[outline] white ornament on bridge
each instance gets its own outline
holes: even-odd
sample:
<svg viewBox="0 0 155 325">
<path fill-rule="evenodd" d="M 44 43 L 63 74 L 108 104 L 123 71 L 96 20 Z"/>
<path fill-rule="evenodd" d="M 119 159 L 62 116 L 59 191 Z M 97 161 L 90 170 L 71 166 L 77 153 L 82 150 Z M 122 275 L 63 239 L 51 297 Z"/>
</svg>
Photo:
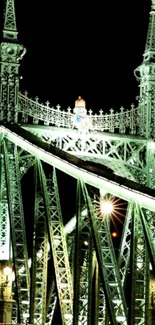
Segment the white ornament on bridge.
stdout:
<svg viewBox="0 0 155 325">
<path fill-rule="evenodd" d="M 75 107 L 73 111 L 75 115 L 73 117 L 73 128 L 76 127 L 79 131 L 80 134 L 86 133 L 85 134 L 89 132 L 89 130 L 93 129 L 92 122 L 90 116 L 87 115 L 86 104 L 84 100 L 79 96 L 77 100 L 75 102 Z"/>
</svg>

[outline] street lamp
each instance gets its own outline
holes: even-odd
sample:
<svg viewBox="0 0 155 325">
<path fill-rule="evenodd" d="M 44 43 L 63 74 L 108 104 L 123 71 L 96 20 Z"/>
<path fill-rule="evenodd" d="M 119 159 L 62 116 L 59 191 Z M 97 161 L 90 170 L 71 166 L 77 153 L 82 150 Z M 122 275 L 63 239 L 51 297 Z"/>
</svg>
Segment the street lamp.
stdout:
<svg viewBox="0 0 155 325">
<path fill-rule="evenodd" d="M 14 281 L 15 277 L 12 267 L 7 265 L 7 262 L 3 261 L 0 261 L 0 323 L 11 323 L 12 317 L 12 304 L 14 300 L 12 298 L 12 282 Z"/>
</svg>

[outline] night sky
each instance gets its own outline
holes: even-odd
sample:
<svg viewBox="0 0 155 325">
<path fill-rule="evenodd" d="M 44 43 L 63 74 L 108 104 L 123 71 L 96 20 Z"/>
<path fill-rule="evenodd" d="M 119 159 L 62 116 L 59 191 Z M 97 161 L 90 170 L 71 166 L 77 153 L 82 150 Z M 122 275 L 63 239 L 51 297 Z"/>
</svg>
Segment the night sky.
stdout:
<svg viewBox="0 0 155 325">
<path fill-rule="evenodd" d="M 136 97 L 138 94 L 138 85 L 133 74 L 134 69 L 142 62 L 142 55 L 144 51 L 147 31 L 150 6 L 151 0 L 129 0 L 131 1 L 118 0 L 89 2 L 85 1 L 48 1 L 16 0 L 16 14 L 20 41 L 27 49 L 27 53 L 22 62 L 20 71 L 23 78 L 21 82 L 21 90 L 27 90 L 31 98 L 38 96 L 41 102 L 45 102 L 49 100 L 52 107 L 59 103 L 65 110 L 68 106 L 74 107 L 74 102 L 80 94 L 86 101 L 87 109 L 92 109 L 97 113 L 100 108 L 107 112 L 112 106 L 116 112 L 122 105 L 127 109 L 133 102 L 136 103 Z"/>
<path fill-rule="evenodd" d="M 60 104 L 64 110 L 69 106 L 74 107 L 74 102 L 80 94 L 86 101 L 87 109 L 91 109 L 97 114 L 101 108 L 107 113 L 111 107 L 116 111 L 123 105 L 127 110 L 133 102 L 136 104 L 136 97 L 139 93 L 138 88 L 138 84 L 134 76 L 133 71 L 142 61 L 142 56 L 145 46 L 151 0 L 133 0 L 127 1 L 123 0 L 95 1 L 73 0 L 75 1 L 58 1 L 46 0 L 42 1 L 32 0 L 15 0 L 16 8 L 16 16 L 20 42 L 27 48 L 27 52 L 21 63 L 20 73 L 23 78 L 20 85 L 22 91 L 27 90 L 31 98 L 39 97 L 41 102 L 45 103 L 48 99 L 53 107 Z M 65 223 L 74 215 L 76 206 L 75 187 L 74 180 L 65 175 L 63 179 L 64 187 L 61 182 L 60 195 L 62 202 L 62 210 Z M 34 197 L 30 198 L 27 194 L 32 192 L 32 183 L 26 174 L 22 186 L 24 194 L 23 198 L 27 224 L 27 228 L 33 230 L 28 221 L 32 220 L 33 211 L 33 203 Z M 62 176 L 61 172 L 58 173 L 58 182 Z M 119 229 L 118 234 L 123 225 L 119 225 Z M 70 198 L 72 198 L 72 204 L 70 204 Z M 63 188 L 67 185 L 67 190 Z"/>
<path fill-rule="evenodd" d="M 138 84 L 134 76 L 133 71 L 142 61 L 142 56 L 145 46 L 151 0 L 129 0 L 131 1 L 118 0 L 89 2 L 80 0 L 68 1 L 57 1 L 15 0 L 16 8 L 16 16 L 20 42 L 27 48 L 27 52 L 21 63 L 20 73 L 23 78 L 20 85 L 22 91 L 27 90 L 31 98 L 39 97 L 41 102 L 45 103 L 48 99 L 53 107 L 60 104 L 64 110 L 69 106 L 74 107 L 74 102 L 80 94 L 86 101 L 87 109 L 91 109 L 97 114 L 101 108 L 107 113 L 112 106 L 116 112 L 123 105 L 127 110 L 132 103 L 136 103 L 136 96 L 139 94 L 138 89 Z M 69 211 L 69 216 L 67 208 L 67 215 L 69 219 L 73 215 L 73 211 Z M 27 179 L 26 188 L 29 189 L 29 181 Z M 67 207 L 67 203 L 62 205 Z M 64 190 L 61 186 L 60 191 Z M 66 182 L 69 182 L 68 177 Z"/>
<path fill-rule="evenodd" d="M 27 90 L 30 97 L 34 98 L 38 96 L 41 102 L 46 102 L 48 99 L 53 107 L 60 104 L 64 110 L 69 106 L 74 107 L 74 102 L 80 94 L 86 101 L 87 109 L 92 109 L 96 114 L 102 108 L 106 113 L 112 106 L 116 112 L 123 105 L 127 110 L 133 102 L 136 104 L 136 96 L 139 94 L 138 89 L 138 84 L 134 76 L 133 71 L 142 61 L 142 56 L 145 46 L 151 0 L 132 0 L 128 1 L 120 0 L 85 2 L 80 0 L 71 2 L 67 1 L 56 1 L 16 0 L 16 10 L 17 22 L 19 33 L 19 40 L 27 49 L 27 53 L 22 62 L 20 71 L 23 78 L 21 81 L 21 91 Z M 69 210 L 70 218 L 73 212 Z M 64 190 L 61 186 L 60 191 Z"/>
</svg>

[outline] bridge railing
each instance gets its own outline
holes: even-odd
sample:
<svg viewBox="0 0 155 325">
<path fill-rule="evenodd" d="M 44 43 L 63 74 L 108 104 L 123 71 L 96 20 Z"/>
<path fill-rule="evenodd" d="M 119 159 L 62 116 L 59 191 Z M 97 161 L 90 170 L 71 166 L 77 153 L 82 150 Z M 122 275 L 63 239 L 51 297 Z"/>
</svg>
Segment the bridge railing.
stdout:
<svg viewBox="0 0 155 325">
<path fill-rule="evenodd" d="M 39 103 L 38 97 L 33 100 L 28 97 L 27 92 L 23 94 L 19 93 L 19 112 L 21 116 L 21 123 L 28 123 L 41 124 L 67 128 L 73 128 L 74 124 L 74 118 L 75 116 L 72 109 L 69 107 L 66 111 L 62 110 L 59 105 L 55 108 L 50 106 L 49 102 L 46 103 L 46 105 Z M 94 131 L 108 131 L 113 133 L 117 131 L 118 132 L 123 134 L 127 133 L 128 134 L 133 134 L 133 135 L 137 133 L 137 128 L 139 124 L 139 116 L 138 109 L 133 104 L 129 110 L 125 110 L 122 106 L 119 112 L 115 112 L 112 108 L 109 113 L 110 114 L 104 113 L 101 109 L 98 114 L 93 114 L 92 110 L 89 110 L 87 113 L 91 120 L 92 126 Z"/>
</svg>

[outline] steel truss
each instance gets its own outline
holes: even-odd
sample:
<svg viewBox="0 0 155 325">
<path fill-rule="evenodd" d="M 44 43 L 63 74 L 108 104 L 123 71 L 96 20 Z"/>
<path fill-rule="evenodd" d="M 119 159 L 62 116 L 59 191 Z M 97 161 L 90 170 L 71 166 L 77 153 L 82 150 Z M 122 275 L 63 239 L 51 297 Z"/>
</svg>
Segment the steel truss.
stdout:
<svg viewBox="0 0 155 325">
<path fill-rule="evenodd" d="M 45 205 L 46 209 L 47 220 L 49 229 L 49 237 L 50 245 L 53 256 L 56 278 L 57 287 L 60 307 L 62 319 L 62 324 L 72 324 L 73 318 L 73 287 L 70 268 L 69 264 L 69 260 L 67 250 L 67 245 L 66 238 L 64 230 L 60 204 L 59 197 L 56 175 L 55 170 L 53 172 L 53 177 L 48 177 L 47 180 L 40 162 L 39 167 L 40 179 L 41 181 L 44 198 Z"/>
<path fill-rule="evenodd" d="M 24 323 L 31 322 L 35 325 L 151 325 L 148 319 L 150 296 L 149 282 L 155 283 L 155 215 L 154 194 L 148 194 L 145 188 L 136 186 L 140 184 L 155 189 L 155 27 L 155 1 L 152 0 L 148 33 L 143 62 L 134 72 L 140 81 L 140 93 L 138 107 L 125 112 L 122 107 L 119 114 L 112 112 L 106 116 L 101 110 L 99 116 L 92 116 L 96 130 L 117 131 L 121 134 L 92 132 L 81 135 L 75 130 L 69 128 L 73 125 L 70 110 L 61 113 L 60 108 L 50 109 L 48 102 L 46 107 L 19 93 L 19 61 L 25 53 L 25 49 L 18 41 L 16 23 L 14 0 L 6 0 L 3 34 L 0 50 L 1 67 L 0 74 L 0 225 L 0 272 L 4 262 L 11 263 L 15 273 L 15 282 L 13 286 L 13 310 L 11 323 Z M 97 213 L 90 186 L 94 186 L 95 191 L 103 190 L 128 202 L 120 244 L 119 253 L 116 255 L 114 242 L 112 238 L 109 218 L 104 219 Z M 77 179 L 77 191 L 75 224 L 67 238 L 62 213 L 56 172 L 57 168 Z M 26 226 L 27 216 L 25 217 L 26 207 L 24 201 L 24 191 L 22 187 L 22 179 L 29 178 L 30 171 L 34 171 L 34 181 L 30 180 L 32 186 L 34 199 L 32 217 L 32 232 Z M 104 176 L 98 175 L 76 163 L 76 156 L 89 161 L 91 168 L 94 162 L 101 164 L 100 169 L 105 169 Z M 57 148 L 72 155 L 71 161 L 52 152 L 51 148 Z M 0 279 L 0 301 L 3 306 L 3 290 L 7 284 Z M 28 116 L 38 125 L 18 125 L 18 121 L 28 123 Z M 125 185 L 118 182 L 117 174 L 126 179 Z M 112 180 L 106 176 L 107 167 L 114 176 Z M 129 180 L 137 182 L 134 188 Z M 43 121 L 44 126 L 39 125 L 39 121 Z M 154 271 L 150 271 L 150 263 Z"/>
<path fill-rule="evenodd" d="M 15 267 L 16 281 L 17 298 L 18 306 L 18 321 L 22 322 L 29 317 L 29 301 L 30 285 L 30 281 L 28 261 L 28 256 L 26 238 L 25 224 L 23 207 L 22 202 L 22 197 L 20 179 L 20 175 L 18 157 L 17 147 L 10 142 L 4 139 L 3 146 L 4 163 L 5 171 L 5 176 L 7 193 L 8 209 L 8 213 L 10 220 L 11 237 L 13 252 L 13 262 Z"/>
<path fill-rule="evenodd" d="M 88 216 L 88 211 L 85 204 L 85 208 L 82 212 L 82 206 L 81 189 L 80 182 L 78 182 L 77 189 L 77 215 L 75 244 L 74 279 L 74 311 L 73 324 L 76 325 L 81 324 L 85 325 L 87 324 L 91 324 L 91 317 L 92 295 L 92 286 L 93 272 L 92 267 L 93 249 L 92 236 L 89 217 Z"/>
<path fill-rule="evenodd" d="M 34 215 L 34 219 L 33 242 L 33 247 L 32 270 L 31 293 L 30 322 L 37 325 L 39 324 L 41 325 L 45 324 L 46 318 L 46 306 L 47 284 L 47 273 L 48 251 L 48 238 L 46 216 L 46 211 L 44 205 L 44 198 L 42 194 L 38 178 L 39 178 L 37 165 L 36 163 L 35 170 L 35 192 Z"/>
<path fill-rule="evenodd" d="M 77 222 L 67 240 L 60 210 L 60 204 L 55 169 L 49 173 L 45 172 L 41 163 L 38 158 L 35 160 L 24 152 L 24 156 L 28 157 L 28 161 L 34 161 L 34 178 L 35 188 L 34 197 L 35 201 L 34 210 L 33 253 L 31 271 L 31 299 L 29 298 L 30 292 L 30 286 L 27 247 L 25 235 L 24 217 L 22 203 L 21 184 L 21 172 L 20 149 L 14 144 L 4 138 L 1 148 L 1 165 L 2 171 L 1 196 L 6 197 L 3 204 L 7 207 L 5 217 L 4 227 L 7 227 L 8 215 L 12 226 L 11 237 L 16 270 L 16 286 L 20 293 L 17 297 L 19 314 L 21 319 L 29 318 L 29 302 L 30 304 L 30 320 L 35 324 L 54 324 L 54 315 L 58 312 L 57 303 L 59 301 L 63 324 L 71 324 L 72 320 L 76 324 L 88 324 L 92 318 L 91 307 L 94 302 L 96 307 L 94 319 L 95 324 L 106 324 L 108 316 L 113 325 L 118 324 L 147 324 L 149 276 L 149 255 L 154 266 L 154 233 L 153 212 L 140 207 L 136 202 L 130 203 L 127 210 L 124 225 L 118 259 L 116 258 L 111 236 L 108 220 L 102 220 L 97 214 L 92 200 L 84 183 L 78 181 L 77 192 Z M 56 283 L 52 281 L 52 296 L 48 290 L 48 272 L 50 257 L 53 256 Z M 129 270 L 131 275 L 132 296 L 126 300 L 125 292 L 129 278 Z M 131 314 L 126 314 L 128 306 Z M 95 295 L 95 301 L 90 298 Z M 74 293 L 74 305 L 73 302 L 73 291 Z M 67 241 L 70 246 L 67 248 Z M 75 252 L 73 256 L 73 247 Z"/>
</svg>

